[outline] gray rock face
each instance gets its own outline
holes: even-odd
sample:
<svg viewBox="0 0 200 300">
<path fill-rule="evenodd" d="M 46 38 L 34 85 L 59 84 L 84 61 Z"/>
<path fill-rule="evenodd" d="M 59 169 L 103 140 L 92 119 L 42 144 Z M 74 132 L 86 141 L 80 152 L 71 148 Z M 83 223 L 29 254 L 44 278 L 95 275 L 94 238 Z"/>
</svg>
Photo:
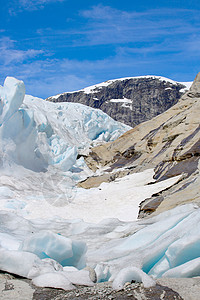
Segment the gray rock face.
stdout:
<svg viewBox="0 0 200 300">
<path fill-rule="evenodd" d="M 75 92 L 69 93 L 65 93 L 47 98 L 46 100 L 54 102 L 77 102 L 91 107 L 100 109 L 116 120 L 131 126 L 133 127 L 145 121 L 149 120 L 168 109 L 177 102 L 184 92 L 186 85 L 165 78 L 153 76 L 145 76 L 143 77 L 128 78 L 110 81 Z"/>
</svg>

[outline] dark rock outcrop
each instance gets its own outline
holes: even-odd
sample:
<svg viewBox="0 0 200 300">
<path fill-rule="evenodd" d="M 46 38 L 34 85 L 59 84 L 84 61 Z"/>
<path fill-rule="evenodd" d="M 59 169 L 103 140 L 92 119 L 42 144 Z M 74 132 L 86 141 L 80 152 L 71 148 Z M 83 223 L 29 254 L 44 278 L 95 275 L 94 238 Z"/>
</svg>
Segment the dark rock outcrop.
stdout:
<svg viewBox="0 0 200 300">
<path fill-rule="evenodd" d="M 168 109 L 178 101 L 183 94 L 186 87 L 185 85 L 165 78 L 153 76 L 145 76 L 143 77 L 139 77 L 115 80 L 113 80 L 75 92 L 69 93 L 65 93 L 47 98 L 46 100 L 54 102 L 77 102 L 91 107 L 100 109 L 116 120 L 131 126 L 133 127 L 145 121 L 149 120 Z"/>
</svg>

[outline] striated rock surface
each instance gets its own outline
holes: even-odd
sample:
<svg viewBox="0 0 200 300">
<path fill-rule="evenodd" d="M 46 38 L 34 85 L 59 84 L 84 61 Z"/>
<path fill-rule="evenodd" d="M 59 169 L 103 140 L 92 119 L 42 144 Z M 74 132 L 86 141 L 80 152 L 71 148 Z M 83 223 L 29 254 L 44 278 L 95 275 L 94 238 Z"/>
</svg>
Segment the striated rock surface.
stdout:
<svg viewBox="0 0 200 300">
<path fill-rule="evenodd" d="M 47 98 L 46 100 L 54 102 L 77 102 L 91 107 L 100 109 L 116 120 L 131 126 L 133 127 L 145 121 L 149 120 L 168 109 L 178 101 L 190 83 L 179 83 L 166 78 L 155 76 L 143 76 L 143 77 L 121 78 L 123 79 L 112 80 L 86 88 L 77 92 L 65 93 Z"/>
<path fill-rule="evenodd" d="M 199 169 L 200 145 L 200 124 L 199 120 L 200 106 L 200 72 L 196 77 L 189 91 L 185 93 L 177 103 L 164 113 L 148 121 L 137 126 L 123 135 L 112 143 L 108 143 L 98 147 L 93 148 L 89 156 L 85 159 L 89 167 L 94 171 L 103 166 L 107 168 L 107 173 L 111 172 L 116 169 L 123 167 L 123 171 L 137 172 L 150 168 L 155 168 L 155 180 L 160 181 L 178 175 L 182 175 L 181 180 L 175 185 L 167 191 L 157 194 L 141 203 L 140 218 L 155 211 L 158 213 L 172 208 L 178 205 L 190 202 L 200 203 L 200 196 L 198 187 L 200 183 Z M 91 187 L 88 179 L 84 183 L 87 188 Z M 94 184 L 95 178 L 94 176 L 91 183 Z M 120 173 L 120 169 L 116 172 Z"/>
</svg>

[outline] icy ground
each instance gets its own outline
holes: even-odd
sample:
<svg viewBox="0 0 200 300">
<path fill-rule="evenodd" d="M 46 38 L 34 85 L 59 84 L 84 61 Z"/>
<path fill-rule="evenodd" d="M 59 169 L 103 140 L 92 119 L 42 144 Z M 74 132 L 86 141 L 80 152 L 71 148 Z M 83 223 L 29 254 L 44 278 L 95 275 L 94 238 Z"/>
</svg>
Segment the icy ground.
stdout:
<svg viewBox="0 0 200 300">
<path fill-rule="evenodd" d="M 88 150 L 91 144 L 114 139 L 130 128 L 115 121 L 102 112 L 82 105 L 67 103 L 62 105 L 51 103 L 29 96 L 24 97 L 25 93 L 24 83 L 12 78 L 7 78 L 4 87 L 0 87 L 0 248 L 0 270 L 10 272 L 31 279 L 35 285 L 67 289 L 74 289 L 76 285 L 93 285 L 95 281 L 113 281 L 113 288 L 120 289 L 126 281 L 141 280 L 146 288 L 155 284 L 153 278 L 166 277 L 189 277 L 200 275 L 200 261 L 199 254 L 200 240 L 199 236 L 200 210 L 193 205 L 185 205 L 146 220 L 137 221 L 138 207 L 140 202 L 154 194 L 171 186 L 179 180 L 180 176 L 156 183 L 153 179 L 154 170 L 147 170 L 141 173 L 133 174 L 109 183 L 102 183 L 100 187 L 87 190 L 76 187 L 76 183 L 91 174 L 82 158 L 77 159 L 77 154 Z"/>
<path fill-rule="evenodd" d="M 192 205 L 185 205 L 174 209 L 147 220 L 128 222 L 123 222 L 116 219 L 105 219 L 98 223 L 88 223 L 81 220 L 68 220 L 59 218 L 30 220 L 20 217 L 13 213 L 0 211 L 1 228 L 0 239 L 1 243 L 0 254 L 0 269 L 6 271 L 32 279 L 37 286 L 47 286 L 66 289 L 76 288 L 73 284 L 86 285 L 92 285 L 95 280 L 99 282 L 109 280 L 113 281 L 113 289 L 121 289 L 125 282 L 133 280 L 141 282 L 147 287 L 155 284 L 153 278 L 166 277 L 192 277 L 200 275 L 199 240 L 200 209 Z M 96 271 L 96 276 L 92 273 L 92 269 Z M 85 268 L 87 265 L 93 269 Z"/>
</svg>

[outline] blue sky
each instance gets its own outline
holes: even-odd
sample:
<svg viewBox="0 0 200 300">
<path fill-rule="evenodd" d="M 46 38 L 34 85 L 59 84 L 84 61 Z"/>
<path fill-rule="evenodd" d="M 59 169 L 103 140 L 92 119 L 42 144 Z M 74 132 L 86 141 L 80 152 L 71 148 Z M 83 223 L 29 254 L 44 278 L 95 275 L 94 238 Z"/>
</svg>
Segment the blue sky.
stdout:
<svg viewBox="0 0 200 300">
<path fill-rule="evenodd" d="M 180 81 L 191 81 L 200 70 L 200 1 L 186 0 L 179 1 L 175 0 L 143 0 L 139 1 L 129 0 L 104 0 L 100 1 L 90 0 L 1 0 L 0 19 L 0 84 L 2 84 L 6 76 L 12 76 L 24 80 L 28 94 L 44 98 L 58 93 L 75 90 L 110 79 L 133 76 L 148 75 L 159 75 Z"/>
</svg>

